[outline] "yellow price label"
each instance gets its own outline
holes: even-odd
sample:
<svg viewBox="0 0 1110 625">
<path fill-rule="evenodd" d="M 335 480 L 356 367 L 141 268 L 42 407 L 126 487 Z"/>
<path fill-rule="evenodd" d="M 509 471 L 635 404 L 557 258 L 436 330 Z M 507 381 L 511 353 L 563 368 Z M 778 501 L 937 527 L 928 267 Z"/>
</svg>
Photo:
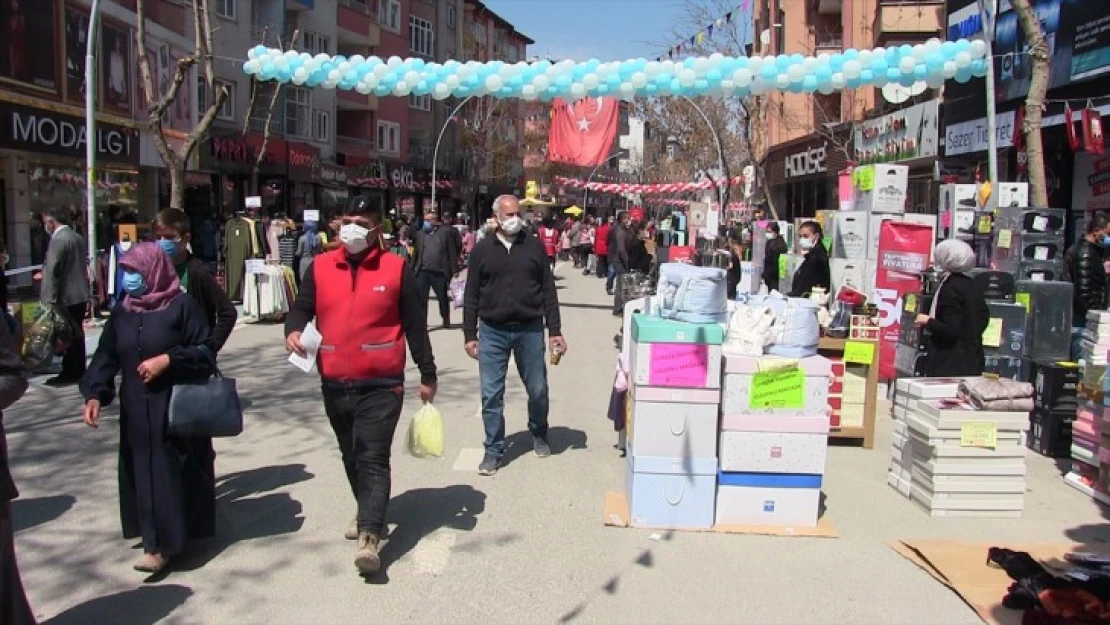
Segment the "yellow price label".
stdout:
<svg viewBox="0 0 1110 625">
<path fill-rule="evenodd" d="M 843 359 L 845 363 L 859 364 L 869 366 L 874 363 L 875 348 L 876 344 L 872 342 L 856 341 L 846 341 L 844 346 Z"/>
<path fill-rule="evenodd" d="M 1027 314 L 1031 311 L 1031 295 L 1028 293 L 1015 293 L 1015 302 L 1020 305 L 1023 305 L 1026 310 Z"/>
<path fill-rule="evenodd" d="M 874 189 L 875 170 L 874 166 L 866 166 L 859 169 L 859 183 L 858 185 L 861 191 L 870 191 Z"/>
<path fill-rule="evenodd" d="M 993 347 L 1000 347 L 1002 340 L 1003 326 L 1003 322 L 1001 318 L 990 318 L 987 328 L 983 331 L 982 340 L 984 346 Z"/>
<path fill-rule="evenodd" d="M 905 296 L 905 301 L 904 310 L 908 312 L 915 312 L 917 309 L 917 298 L 915 294 L 911 293 Z"/>
<path fill-rule="evenodd" d="M 991 230 L 991 219 L 989 215 L 981 215 L 978 220 L 978 233 L 981 235 L 985 235 L 990 234 Z"/>
<path fill-rule="evenodd" d="M 964 422 L 961 426 L 961 447 L 995 448 L 997 444 L 997 424 L 994 422 Z"/>
<path fill-rule="evenodd" d="M 996 247 L 1002 249 L 1009 249 L 1012 244 L 1012 231 L 1008 229 L 1003 229 L 998 232 Z"/>
</svg>

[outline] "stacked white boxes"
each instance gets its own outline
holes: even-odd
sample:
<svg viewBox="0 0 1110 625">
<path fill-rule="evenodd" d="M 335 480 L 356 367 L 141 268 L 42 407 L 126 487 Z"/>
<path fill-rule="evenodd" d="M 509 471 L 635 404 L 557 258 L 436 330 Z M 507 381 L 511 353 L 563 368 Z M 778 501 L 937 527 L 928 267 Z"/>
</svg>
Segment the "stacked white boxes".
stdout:
<svg viewBox="0 0 1110 625">
<path fill-rule="evenodd" d="M 815 527 L 819 521 L 822 483 L 825 467 L 829 427 L 828 398 L 830 362 L 819 355 L 796 360 L 765 356 L 743 356 L 726 353 L 724 357 L 718 480 L 716 506 L 716 524 L 730 526 Z"/>
<path fill-rule="evenodd" d="M 960 378 L 904 378 L 896 381 L 894 401 L 892 405 L 893 432 L 892 437 L 892 453 L 888 476 L 888 484 L 907 498 L 911 496 L 911 487 L 913 475 L 913 448 L 911 444 L 908 423 L 909 417 L 919 409 L 921 402 L 940 399 L 956 398 Z"/>
</svg>

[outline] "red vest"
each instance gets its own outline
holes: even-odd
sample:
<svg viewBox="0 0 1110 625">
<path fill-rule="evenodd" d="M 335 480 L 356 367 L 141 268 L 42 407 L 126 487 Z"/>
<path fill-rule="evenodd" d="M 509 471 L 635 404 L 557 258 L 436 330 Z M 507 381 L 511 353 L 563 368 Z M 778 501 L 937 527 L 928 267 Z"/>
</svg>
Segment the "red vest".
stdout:
<svg viewBox="0 0 1110 625">
<path fill-rule="evenodd" d="M 559 237 L 558 231 L 556 229 L 547 227 L 541 227 L 540 232 L 540 238 L 544 245 L 547 256 L 552 257 L 556 256 L 557 252 Z"/>
<path fill-rule="evenodd" d="M 353 274 L 344 250 L 340 248 L 317 256 L 312 265 L 316 291 L 316 324 L 323 338 L 318 357 L 318 366 L 323 379 L 335 381 L 357 381 L 378 380 L 402 382 L 406 363 L 406 350 L 400 310 L 402 276 L 405 269 L 403 258 L 374 248 Z"/>
</svg>

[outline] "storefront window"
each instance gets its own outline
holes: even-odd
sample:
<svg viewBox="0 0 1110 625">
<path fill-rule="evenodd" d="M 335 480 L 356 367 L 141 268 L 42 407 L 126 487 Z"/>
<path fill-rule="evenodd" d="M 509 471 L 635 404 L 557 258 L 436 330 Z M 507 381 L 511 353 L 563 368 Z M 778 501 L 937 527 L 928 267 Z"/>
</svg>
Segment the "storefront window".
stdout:
<svg viewBox="0 0 1110 625">
<path fill-rule="evenodd" d="M 318 187 L 316 205 L 314 208 L 320 210 L 321 218 L 326 220 L 341 214 L 345 208 L 349 198 L 349 193 L 347 188 Z"/>
<path fill-rule="evenodd" d="M 41 224 L 41 214 L 45 210 L 62 206 L 69 211 L 75 228 L 84 235 L 87 229 L 86 179 L 83 169 L 42 165 L 32 165 L 29 171 L 30 210 L 32 222 L 32 264 L 41 264 L 46 245 L 36 245 L 36 224 Z M 138 172 L 105 170 L 97 172 L 95 203 L 97 208 L 98 224 L 97 246 L 103 250 L 113 238 L 109 218 L 110 214 L 118 223 L 130 218 L 134 224 L 138 203 Z"/>
</svg>

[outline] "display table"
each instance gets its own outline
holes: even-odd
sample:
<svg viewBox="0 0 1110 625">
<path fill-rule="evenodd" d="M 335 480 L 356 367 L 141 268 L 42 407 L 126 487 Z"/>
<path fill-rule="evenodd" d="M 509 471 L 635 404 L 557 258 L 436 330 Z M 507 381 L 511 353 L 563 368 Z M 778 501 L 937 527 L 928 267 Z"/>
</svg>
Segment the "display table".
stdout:
<svg viewBox="0 0 1110 625">
<path fill-rule="evenodd" d="M 879 376 L 878 360 L 879 356 L 879 346 L 877 341 L 850 340 L 854 343 L 869 343 L 875 346 L 872 352 L 872 362 L 866 366 L 867 372 L 866 380 L 863 422 L 863 426 L 833 428 L 829 434 L 830 438 L 841 439 L 860 440 L 864 449 L 872 449 L 874 444 L 875 423 L 877 404 L 877 392 Z M 818 351 L 822 356 L 842 358 L 849 339 L 822 337 L 819 342 Z"/>
</svg>

